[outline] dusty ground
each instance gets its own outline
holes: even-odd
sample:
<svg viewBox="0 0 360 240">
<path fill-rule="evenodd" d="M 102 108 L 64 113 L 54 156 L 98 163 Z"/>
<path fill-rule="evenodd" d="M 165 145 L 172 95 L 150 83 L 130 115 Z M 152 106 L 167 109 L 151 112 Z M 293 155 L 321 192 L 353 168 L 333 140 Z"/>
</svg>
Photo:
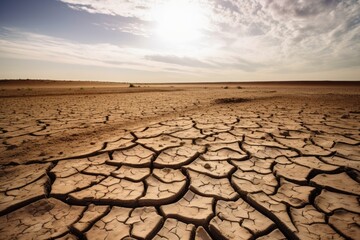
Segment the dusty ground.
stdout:
<svg viewBox="0 0 360 240">
<path fill-rule="evenodd" d="M 25 81 L 17 84 L 0 82 L 0 192 L 0 239 L 41 239 L 45 238 L 68 239 L 196 239 L 359 239 L 360 233 L 360 172 L 360 84 L 235 84 L 181 85 L 144 85 L 129 88 L 127 84 L 95 83 L 44 83 Z"/>
</svg>

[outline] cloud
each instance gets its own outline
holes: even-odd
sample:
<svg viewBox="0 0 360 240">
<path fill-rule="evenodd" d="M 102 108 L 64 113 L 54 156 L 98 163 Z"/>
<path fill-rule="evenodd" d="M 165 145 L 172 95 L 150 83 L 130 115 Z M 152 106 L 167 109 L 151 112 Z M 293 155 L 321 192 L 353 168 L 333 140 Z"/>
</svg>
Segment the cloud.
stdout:
<svg viewBox="0 0 360 240">
<path fill-rule="evenodd" d="M 19 59 L 27 59 L 81 65 L 117 68 L 156 72 L 168 72 L 174 65 L 178 65 L 177 72 L 191 73 L 195 73 L 195 69 L 201 67 L 210 69 L 211 65 L 189 57 L 164 56 L 156 55 L 156 51 L 147 49 L 125 47 L 121 47 L 111 44 L 106 43 L 98 44 L 84 44 L 76 42 L 72 42 L 64 39 L 38 34 L 23 32 L 17 29 L 7 28 L 3 28 L 0 32 L 0 56 L 5 57 Z"/>
<path fill-rule="evenodd" d="M 266 65 L 261 63 L 253 62 L 243 59 L 240 57 L 234 57 L 233 61 L 222 62 L 218 62 L 214 61 L 212 62 L 215 64 L 221 69 L 233 69 L 240 70 L 246 72 L 255 72 L 261 69 L 265 69 L 269 67 L 270 67 L 270 65 Z"/>
<path fill-rule="evenodd" d="M 102 27 L 107 30 L 112 31 L 118 31 L 124 33 L 129 33 L 136 36 L 146 37 L 146 38 L 150 37 L 149 32 L 149 27 L 147 24 L 140 21 L 134 21 L 132 22 L 120 23 L 108 22 L 100 23 L 102 24 L 97 23 L 96 25 Z"/>
<path fill-rule="evenodd" d="M 100 1 L 96 0 L 59 0 L 67 4 L 73 9 L 82 11 L 86 11 L 90 13 L 96 13 L 112 15 L 118 15 L 126 17 L 134 17 L 145 20 L 149 20 L 149 10 L 156 4 L 161 1 L 153 0 L 142 1 L 132 0 L 104 0 Z"/>
<path fill-rule="evenodd" d="M 307 18 L 316 16 L 320 14 L 325 14 L 335 9 L 337 5 L 342 1 L 340 0 L 322 0 L 312 1 L 290 0 L 265 0 L 265 7 L 269 8 L 275 12 L 277 16 L 290 17 Z"/>
<path fill-rule="evenodd" d="M 341 1 L 337 0 L 303 1 L 301 0 L 259 0 L 257 1 L 231 1 L 236 7 L 221 10 L 226 13 L 230 13 L 233 17 L 227 19 L 236 19 L 236 21 L 230 22 L 222 21 L 228 28 L 224 28 L 225 33 L 232 30 L 233 34 L 228 35 L 229 39 L 233 38 L 233 44 L 239 49 L 249 50 L 251 54 L 247 54 L 246 59 L 265 64 L 271 64 L 275 72 L 281 69 L 298 69 L 299 72 L 303 71 L 312 70 L 315 66 L 320 71 L 326 69 L 343 68 L 347 66 L 351 67 L 354 63 L 354 59 L 360 59 L 360 47 L 358 39 L 360 38 L 360 21 L 358 14 L 360 11 L 360 1 L 346 0 Z M 254 39 L 253 46 L 248 49 L 243 46 L 244 40 L 250 38 Z M 251 28 L 255 25 L 258 34 L 251 34 Z M 255 58 L 260 56 L 261 60 L 256 61 Z M 269 53 L 261 55 L 260 51 Z M 247 40 L 244 44 L 251 44 Z"/>
<path fill-rule="evenodd" d="M 3 30 L 0 36 L 0 52 L 3 57 L 6 56 L 11 58 L 30 59 L 54 62 L 68 63 L 70 64 L 94 66 L 111 67 L 146 70 L 151 71 L 156 71 L 160 69 L 152 64 L 152 66 L 141 60 L 143 55 L 147 51 L 141 51 L 137 49 L 120 47 L 115 45 L 106 43 L 98 44 L 83 44 L 75 42 L 71 42 L 65 39 L 58 38 L 37 34 L 19 31 L 20 30 L 10 28 Z"/>
<path fill-rule="evenodd" d="M 194 58 L 186 57 L 170 56 L 172 55 L 167 56 L 159 55 L 149 55 L 144 57 L 146 58 L 144 59 L 148 60 L 165 63 L 190 67 L 197 68 L 210 68 L 215 67 L 213 64 L 207 63 Z"/>
</svg>

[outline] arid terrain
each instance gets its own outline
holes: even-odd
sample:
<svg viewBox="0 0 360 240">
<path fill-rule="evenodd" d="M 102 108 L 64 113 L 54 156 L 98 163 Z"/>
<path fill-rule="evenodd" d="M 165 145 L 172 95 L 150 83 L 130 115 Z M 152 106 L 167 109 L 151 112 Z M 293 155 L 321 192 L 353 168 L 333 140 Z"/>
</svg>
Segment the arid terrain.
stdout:
<svg viewBox="0 0 360 240">
<path fill-rule="evenodd" d="M 267 83 L 169 84 L 123 84 L 92 82 L 0 81 L 0 239 L 239 239 L 360 239 L 360 83 L 323 82 Z"/>
</svg>

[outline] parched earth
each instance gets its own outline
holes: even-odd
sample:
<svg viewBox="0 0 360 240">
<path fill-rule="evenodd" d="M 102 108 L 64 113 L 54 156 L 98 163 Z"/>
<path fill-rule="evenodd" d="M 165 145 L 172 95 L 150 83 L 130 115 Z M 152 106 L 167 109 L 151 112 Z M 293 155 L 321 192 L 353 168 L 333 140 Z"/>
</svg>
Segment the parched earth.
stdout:
<svg viewBox="0 0 360 240">
<path fill-rule="evenodd" d="M 116 96 L 101 103 L 103 108 L 98 106 L 100 99 L 68 102 L 62 102 L 54 97 L 48 97 L 48 101 L 35 97 L 30 104 L 42 104 L 53 110 L 40 112 L 41 108 L 26 108 L 25 98 L 15 99 L 16 104 L 8 108 L 2 105 L 2 143 L 0 177 L 0 239 L 229 239 L 360 239 L 360 94 L 314 93 L 310 94 L 260 91 L 256 93 L 243 90 L 217 90 L 173 92 L 156 95 L 149 93 L 130 95 L 121 102 Z M 70 136 L 71 131 L 76 131 L 76 136 Z M 3 105 L 11 99 L 3 99 Z"/>
</svg>

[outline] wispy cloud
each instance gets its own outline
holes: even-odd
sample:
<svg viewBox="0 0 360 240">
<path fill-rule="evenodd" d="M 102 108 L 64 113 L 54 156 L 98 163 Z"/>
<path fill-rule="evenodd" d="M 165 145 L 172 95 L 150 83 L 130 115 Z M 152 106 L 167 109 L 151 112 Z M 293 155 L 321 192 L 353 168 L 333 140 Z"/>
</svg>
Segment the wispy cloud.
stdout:
<svg viewBox="0 0 360 240">
<path fill-rule="evenodd" d="M 210 68 L 215 67 L 215 65 L 198 60 L 194 58 L 186 57 L 181 57 L 170 55 L 165 56 L 161 55 L 147 55 L 149 56 L 145 56 L 145 59 L 153 61 L 171 64 L 177 65 L 190 67 L 197 68 Z"/>
<path fill-rule="evenodd" d="M 146 1 L 128 0 L 119 0 L 121 1 L 113 0 L 106 0 L 102 1 L 92 0 L 59 0 L 67 4 L 73 9 L 86 11 L 92 13 L 97 13 L 113 15 L 120 15 L 126 17 L 136 17 L 144 20 L 148 20 L 150 18 L 148 10 L 152 8 L 156 4 L 160 3 L 165 1 L 151 0 Z"/>
<path fill-rule="evenodd" d="M 157 72 L 170 72 L 174 65 L 178 65 L 182 68 L 177 68 L 176 72 L 192 73 L 198 67 L 207 68 L 211 66 L 196 59 L 188 57 L 164 56 L 156 55 L 156 51 L 137 48 L 121 47 L 111 44 L 84 44 L 67 41 L 68 40 L 43 35 L 18 31 L 20 30 L 8 28 L 0 34 L 0 53 L 2 57 L 37 60 L 82 65 L 118 68 Z"/>
<path fill-rule="evenodd" d="M 73 42 L 63 39 L 37 34 L 19 31 L 15 29 L 7 29 L 5 34 L 0 35 L 0 50 L 2 57 L 7 56 L 13 58 L 33 59 L 38 60 L 84 65 L 88 65 L 110 67 L 133 68 L 141 68 L 141 70 L 156 70 L 153 65 L 148 65 L 145 61 L 141 61 L 144 52 L 139 52 L 139 50 L 128 48 L 124 48 L 114 45 L 105 43 L 101 44 L 84 44 Z"/>
</svg>

